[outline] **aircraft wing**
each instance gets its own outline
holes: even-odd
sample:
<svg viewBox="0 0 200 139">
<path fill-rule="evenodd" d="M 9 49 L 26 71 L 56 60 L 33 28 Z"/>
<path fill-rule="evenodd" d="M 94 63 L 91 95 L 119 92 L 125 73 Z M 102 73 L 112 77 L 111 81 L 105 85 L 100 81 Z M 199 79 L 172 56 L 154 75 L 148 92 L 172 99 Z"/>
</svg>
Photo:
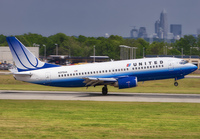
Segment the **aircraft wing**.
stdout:
<svg viewBox="0 0 200 139">
<path fill-rule="evenodd" d="M 82 78 L 86 80 L 83 82 L 87 84 L 84 86 L 90 86 L 103 85 L 107 85 L 115 83 L 117 80 L 114 78 L 99 78 L 87 77 Z"/>
</svg>

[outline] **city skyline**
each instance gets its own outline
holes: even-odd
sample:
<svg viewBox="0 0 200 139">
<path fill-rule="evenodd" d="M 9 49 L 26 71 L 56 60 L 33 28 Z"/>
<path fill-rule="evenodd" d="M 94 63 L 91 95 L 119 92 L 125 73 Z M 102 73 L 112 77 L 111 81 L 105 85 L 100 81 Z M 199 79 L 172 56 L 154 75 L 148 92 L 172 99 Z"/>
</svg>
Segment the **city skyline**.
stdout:
<svg viewBox="0 0 200 139">
<path fill-rule="evenodd" d="M 155 31 L 154 25 L 156 20 L 158 20 L 161 12 L 164 8 L 167 12 L 168 24 L 168 33 L 169 31 L 169 24 L 182 24 L 182 34 L 196 34 L 198 29 L 200 28 L 200 19 L 197 17 L 200 12 L 200 7 L 199 9 L 200 1 L 198 0 L 193 0 L 189 1 L 185 0 L 150 0 L 104 0 L 100 1 L 94 0 L 95 1 L 89 0 L 82 1 L 80 0 L 67 0 L 69 1 L 61 0 L 58 1 L 54 0 L 42 0 L 44 1 L 37 0 L 31 1 L 21 0 L 17 1 L 13 0 L 0 0 L 0 16 L 1 20 L 0 25 L 0 34 L 9 35 L 18 35 L 30 32 L 33 33 L 37 33 L 45 36 L 49 36 L 61 32 L 67 35 L 71 36 L 75 35 L 94 36 L 94 37 L 103 36 L 106 34 L 113 35 L 118 35 L 124 37 L 129 37 L 130 35 L 131 26 L 136 26 L 139 30 L 139 27 L 145 27 L 148 35 L 153 34 Z"/>
</svg>

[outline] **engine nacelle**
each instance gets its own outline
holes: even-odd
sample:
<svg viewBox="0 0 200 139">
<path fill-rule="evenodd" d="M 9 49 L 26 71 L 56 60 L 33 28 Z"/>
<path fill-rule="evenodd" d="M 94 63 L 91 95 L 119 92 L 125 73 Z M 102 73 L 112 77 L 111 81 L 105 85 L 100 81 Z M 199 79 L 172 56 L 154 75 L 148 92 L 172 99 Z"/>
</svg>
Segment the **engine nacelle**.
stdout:
<svg viewBox="0 0 200 139">
<path fill-rule="evenodd" d="M 127 88 L 136 87 L 137 85 L 137 77 L 131 76 L 129 77 L 123 77 L 118 79 L 118 85 L 119 89 Z"/>
</svg>

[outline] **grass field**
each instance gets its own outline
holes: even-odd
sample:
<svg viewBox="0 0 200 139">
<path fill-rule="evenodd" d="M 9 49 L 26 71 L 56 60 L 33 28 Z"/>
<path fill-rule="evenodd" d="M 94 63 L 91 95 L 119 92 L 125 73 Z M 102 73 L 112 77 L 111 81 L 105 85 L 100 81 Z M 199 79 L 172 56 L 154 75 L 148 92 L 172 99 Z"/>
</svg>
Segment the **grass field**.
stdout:
<svg viewBox="0 0 200 139">
<path fill-rule="evenodd" d="M 199 127 L 200 120 L 200 104 L 176 103 L 129 103 L 107 102 L 70 101 L 40 101 L 0 100 L 0 138 L 200 138 L 200 125 Z"/>
<path fill-rule="evenodd" d="M 149 103 L 127 102 L 103 102 L 81 101 L 54 101 L 20 100 L 0 100 L 0 138 L 95 138 L 172 138 L 200 138 L 200 104 L 186 103 Z M 109 92 L 131 92 L 160 93 L 185 93 L 200 94 L 200 79 L 187 79 L 179 80 L 179 86 L 177 87 L 173 86 L 173 80 L 150 81 L 138 84 L 138 87 L 120 90 L 113 87 L 109 87 Z M 91 87 L 86 90 L 85 88 L 60 88 L 36 85 L 14 80 L 12 75 L 0 75 L 0 90 L 27 90 L 62 91 L 101 92 L 101 87 Z"/>
<path fill-rule="evenodd" d="M 140 82 L 138 83 L 138 87 L 127 89 L 123 89 L 119 90 L 119 89 L 114 87 L 108 86 L 109 92 L 124 92 L 150 93 L 183 93 L 200 94 L 200 79 L 197 79 L 187 78 L 178 81 L 180 86 L 176 87 L 173 85 L 174 81 L 173 79 L 163 80 L 151 81 L 143 82 L 145 83 Z M 89 87 L 87 90 L 85 87 L 79 88 L 65 88 L 53 87 L 37 85 L 23 82 L 14 80 L 13 76 L 11 75 L 0 75 L 0 90 L 33 90 L 52 91 L 70 91 L 89 92 L 101 92 L 101 90 L 102 86 L 96 87 Z"/>
</svg>

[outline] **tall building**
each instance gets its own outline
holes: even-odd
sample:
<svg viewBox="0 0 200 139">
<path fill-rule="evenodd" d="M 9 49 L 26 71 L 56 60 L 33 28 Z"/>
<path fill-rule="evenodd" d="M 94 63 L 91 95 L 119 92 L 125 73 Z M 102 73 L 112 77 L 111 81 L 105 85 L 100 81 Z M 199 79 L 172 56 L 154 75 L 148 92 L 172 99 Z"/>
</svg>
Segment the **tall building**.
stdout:
<svg viewBox="0 0 200 139">
<path fill-rule="evenodd" d="M 140 27 L 139 30 L 135 28 L 135 25 L 134 27 L 130 32 L 130 37 L 133 38 L 147 38 L 148 35 L 147 34 L 146 27 Z"/>
<path fill-rule="evenodd" d="M 138 38 L 147 38 L 147 34 L 146 29 L 145 27 L 140 27 L 138 35 Z"/>
<path fill-rule="evenodd" d="M 167 12 L 164 10 L 163 10 L 160 15 L 160 19 L 155 22 L 155 33 L 157 34 L 158 38 L 163 39 L 167 39 L 168 31 L 168 27 L 167 16 Z"/>
<path fill-rule="evenodd" d="M 138 28 L 137 30 L 134 26 L 134 30 L 133 28 L 130 32 L 130 37 L 133 38 L 137 38 L 138 36 Z"/>
<path fill-rule="evenodd" d="M 160 20 L 157 20 L 155 23 L 155 33 L 158 33 L 160 26 Z"/>
<path fill-rule="evenodd" d="M 177 39 L 175 38 L 180 38 L 182 35 L 182 25 L 180 24 L 171 24 L 170 27 L 170 33 L 173 33 L 174 38 Z"/>
<path fill-rule="evenodd" d="M 167 38 L 168 30 L 167 16 L 167 12 L 164 10 L 163 10 L 160 15 L 160 26 L 163 30 L 163 38 L 166 39 Z"/>
</svg>

